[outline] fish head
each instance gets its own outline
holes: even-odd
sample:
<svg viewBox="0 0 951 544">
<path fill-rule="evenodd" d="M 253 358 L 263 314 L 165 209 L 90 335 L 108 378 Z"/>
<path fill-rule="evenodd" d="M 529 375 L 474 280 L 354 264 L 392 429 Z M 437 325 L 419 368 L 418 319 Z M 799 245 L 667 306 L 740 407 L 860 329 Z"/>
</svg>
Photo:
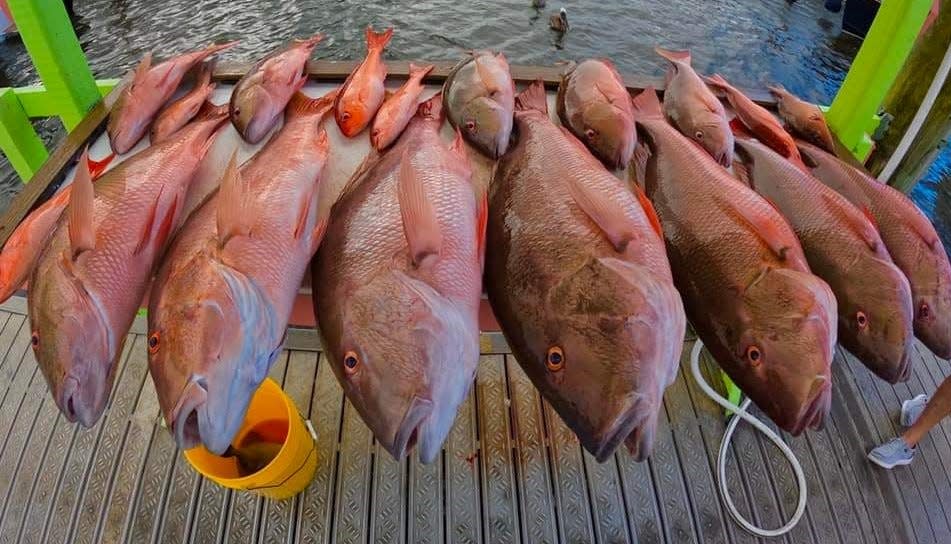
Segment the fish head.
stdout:
<svg viewBox="0 0 951 544">
<path fill-rule="evenodd" d="M 636 134 L 633 119 L 613 105 L 609 103 L 599 101 L 592 104 L 584 112 L 583 118 L 582 138 L 595 155 L 610 167 L 615 169 L 620 168 L 627 164 L 632 155 L 636 141 Z"/>
<path fill-rule="evenodd" d="M 806 112 L 802 121 L 802 136 L 808 141 L 831 153 L 835 153 L 835 144 L 830 130 L 823 114 L 818 107 L 811 107 L 810 111 Z"/>
<path fill-rule="evenodd" d="M 397 270 L 357 290 L 348 298 L 339 337 L 329 343 L 334 346 L 332 365 L 348 398 L 373 432 L 378 442 L 396 459 L 404 458 L 415 446 L 423 463 L 430 463 L 437 457 L 450 430 L 458 409 L 472 382 L 473 374 L 463 370 L 471 360 L 473 372 L 478 355 L 478 342 L 472 332 L 478 326 L 462 319 L 458 309 L 424 282 Z"/>
<path fill-rule="evenodd" d="M 275 122 L 283 108 L 278 106 L 275 100 L 271 98 L 264 90 L 263 85 L 250 85 L 234 95 L 231 101 L 229 111 L 231 122 L 248 143 L 259 143 L 274 126 Z"/>
<path fill-rule="evenodd" d="M 685 127 L 684 134 L 704 149 L 721 165 L 725 167 L 730 167 L 733 161 L 734 145 L 734 136 L 725 118 L 720 114 L 707 110 L 703 110 Z"/>
<path fill-rule="evenodd" d="M 174 282 L 183 285 L 181 290 L 163 292 L 154 312 L 150 312 L 149 364 L 164 417 L 180 448 L 187 449 L 202 444 L 214 454 L 223 454 L 240 428 L 252 397 L 280 352 L 281 342 L 274 343 L 275 318 L 272 311 L 250 279 L 224 265 L 212 262 L 213 274 L 194 276 L 195 282 Z"/>
<path fill-rule="evenodd" d="M 460 113 L 458 126 L 468 141 L 474 145 L 490 158 L 497 159 L 507 150 L 511 133 L 513 121 L 513 114 L 511 109 L 488 97 L 480 96 L 467 103 Z"/>
<path fill-rule="evenodd" d="M 518 360 L 544 396 L 578 437 L 582 445 L 601 462 L 609 457 L 621 443 L 626 442 L 637 460 L 644 460 L 650 455 L 664 390 L 674 377 L 682 346 L 685 320 L 681 299 L 671 283 L 649 270 L 622 260 L 608 257 L 589 257 L 585 264 L 565 275 L 548 293 L 536 310 L 526 314 L 521 344 L 525 349 Z"/>
<path fill-rule="evenodd" d="M 766 268 L 745 290 L 740 300 L 742 306 L 740 323 L 736 330 L 728 332 L 731 357 L 737 364 L 736 383 L 779 427 L 796 436 L 807 427 L 820 427 L 831 405 L 831 367 L 837 336 L 836 320 L 837 310 L 836 299 L 826 283 L 810 273 L 782 268 Z"/>
<path fill-rule="evenodd" d="M 36 299 L 30 308 L 31 342 L 33 351 L 59 409 L 70 422 L 78 422 L 87 428 L 95 424 L 105 409 L 115 375 L 117 356 L 120 350 L 118 344 L 125 338 L 116 339 L 102 305 L 85 289 L 80 281 L 65 270 L 56 270 L 56 279 L 35 283 L 31 297 Z"/>
<path fill-rule="evenodd" d="M 891 262 L 876 258 L 866 260 L 861 264 L 862 281 L 841 282 L 838 300 L 840 342 L 877 375 L 890 383 L 902 382 L 909 377 L 914 343 L 912 298 L 909 284 L 903 273 Z"/>
<path fill-rule="evenodd" d="M 935 274 L 934 280 L 916 282 L 914 291 L 913 308 L 915 317 L 914 324 L 915 335 L 936 355 L 943 359 L 951 359 L 951 287 L 945 279 L 950 275 L 946 272 Z M 923 266 L 918 270 L 919 274 L 928 268 Z M 939 243 L 936 251 L 944 251 Z"/>
</svg>

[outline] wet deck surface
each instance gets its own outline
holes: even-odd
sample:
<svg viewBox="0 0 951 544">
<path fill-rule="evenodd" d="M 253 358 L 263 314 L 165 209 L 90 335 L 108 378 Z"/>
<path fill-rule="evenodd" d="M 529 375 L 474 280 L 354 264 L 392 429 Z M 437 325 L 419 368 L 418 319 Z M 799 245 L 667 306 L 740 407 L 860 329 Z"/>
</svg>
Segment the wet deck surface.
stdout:
<svg viewBox="0 0 951 544">
<path fill-rule="evenodd" d="M 653 456 L 647 463 L 634 463 L 623 451 L 602 465 L 595 462 L 539 396 L 512 356 L 501 353 L 483 355 L 474 391 L 461 410 L 441 460 L 429 466 L 396 461 L 374 444 L 371 434 L 348 403 L 320 353 L 311 349 L 286 351 L 270 373 L 310 417 L 317 432 L 319 460 L 315 480 L 302 495 L 280 503 L 219 488 L 190 469 L 159 422 L 157 401 L 147 370 L 144 329 L 139 321 L 129 336 L 110 409 L 93 429 L 83 430 L 61 418 L 34 363 L 23 299 L 14 299 L 0 308 L 0 542 L 413 542 L 668 542 L 743 543 L 756 541 L 730 520 L 717 495 L 713 468 L 724 421 L 721 413 L 698 389 L 686 366 L 691 342 L 686 343 L 680 376 L 667 392 Z M 900 400 L 934 389 L 951 368 L 921 347 L 914 375 L 908 383 L 894 388 L 876 379 L 844 351 L 836 360 L 833 414 L 825 429 L 788 441 L 803 464 L 810 489 L 805 519 L 782 542 L 951 542 L 951 422 L 946 422 L 924 441 L 915 464 L 887 472 L 870 467 L 863 454 L 872 444 L 895 435 Z M 795 509 L 794 474 L 772 446 L 741 424 L 730 459 L 729 483 L 742 510 L 764 525 L 776 527 Z"/>
</svg>

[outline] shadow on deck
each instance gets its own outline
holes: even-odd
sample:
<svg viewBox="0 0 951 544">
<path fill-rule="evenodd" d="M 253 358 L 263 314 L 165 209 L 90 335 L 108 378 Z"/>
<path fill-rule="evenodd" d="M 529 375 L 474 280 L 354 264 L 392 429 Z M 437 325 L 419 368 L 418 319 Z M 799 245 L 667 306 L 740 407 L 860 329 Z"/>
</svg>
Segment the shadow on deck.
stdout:
<svg viewBox="0 0 951 544">
<path fill-rule="evenodd" d="M 680 375 L 667 392 L 652 459 L 638 465 L 623 451 L 604 464 L 596 464 L 538 394 L 512 357 L 503 353 L 483 355 L 474 390 L 462 408 L 441 460 L 427 467 L 414 461 L 397 462 L 375 444 L 370 433 L 348 402 L 319 351 L 289 349 L 270 372 L 311 419 L 319 436 L 317 477 L 303 495 L 280 503 L 221 488 L 193 472 L 176 449 L 172 437 L 159 425 L 158 404 L 147 370 L 144 325 L 139 319 L 128 339 L 110 409 L 94 428 L 85 431 L 65 421 L 58 413 L 34 360 L 23 298 L 0 305 L 0 516 L 0 542 L 411 542 L 667 542 L 741 543 L 757 541 L 730 521 L 718 497 L 713 472 L 718 444 L 725 426 L 722 414 L 699 390 L 686 368 L 691 341 L 686 342 Z M 864 459 L 866 449 L 895 435 L 900 401 L 922 392 L 930 394 L 951 369 L 920 345 L 914 375 L 908 383 L 892 387 L 874 377 L 842 350 L 835 361 L 833 414 L 825 429 L 788 441 L 803 465 L 809 485 L 806 516 L 782 542 L 951 542 L 951 422 L 946 421 L 923 442 L 915 464 L 888 472 L 873 467 Z M 740 509 L 762 525 L 776 527 L 793 512 L 797 498 L 792 471 L 772 446 L 741 424 L 729 462 L 729 483 Z M 290 336 L 307 340 L 300 346 L 315 346 L 312 332 Z M 712 361 L 703 362 L 711 378 Z"/>
</svg>

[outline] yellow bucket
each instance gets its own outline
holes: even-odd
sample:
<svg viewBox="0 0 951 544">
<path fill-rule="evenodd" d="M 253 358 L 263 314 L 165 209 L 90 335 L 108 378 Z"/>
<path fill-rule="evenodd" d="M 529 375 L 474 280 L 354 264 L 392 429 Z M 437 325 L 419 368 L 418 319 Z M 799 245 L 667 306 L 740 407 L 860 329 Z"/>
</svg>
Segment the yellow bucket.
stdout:
<svg viewBox="0 0 951 544">
<path fill-rule="evenodd" d="M 262 384 L 251 399 L 244 422 L 235 437 L 233 444 L 240 444 L 252 433 L 269 441 L 282 444 L 278 453 L 265 467 L 252 474 L 241 476 L 236 457 L 223 457 L 215 455 L 202 446 L 184 451 L 184 456 L 196 471 L 219 484 L 232 489 L 249 490 L 273 499 L 283 499 L 291 497 L 304 490 L 313 478 L 316 468 L 317 456 L 314 438 L 291 398 L 287 396 L 276 382 L 268 378 Z"/>
</svg>

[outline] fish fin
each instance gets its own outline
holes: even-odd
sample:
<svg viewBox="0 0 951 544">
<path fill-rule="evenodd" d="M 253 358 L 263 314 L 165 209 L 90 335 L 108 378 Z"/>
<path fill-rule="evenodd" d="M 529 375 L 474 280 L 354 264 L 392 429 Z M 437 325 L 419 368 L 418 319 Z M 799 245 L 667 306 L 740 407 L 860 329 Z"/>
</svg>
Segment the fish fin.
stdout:
<svg viewBox="0 0 951 544">
<path fill-rule="evenodd" d="M 94 223 L 94 191 L 92 183 L 92 178 L 89 171 L 88 152 L 88 147 L 80 158 L 72 185 L 68 207 L 68 233 L 73 257 L 77 256 L 84 251 L 94 249 L 96 240 L 96 235 Z"/>
<path fill-rule="evenodd" d="M 434 65 L 430 64 L 431 65 L 420 66 L 410 63 L 409 68 L 409 78 L 412 79 L 414 78 L 421 81 L 423 79 L 434 69 Z"/>
<path fill-rule="evenodd" d="M 153 202 L 146 221 L 143 227 L 141 235 L 133 251 L 133 255 L 138 255 L 146 248 L 153 239 L 158 242 L 159 247 L 164 244 L 164 238 L 171 229 L 171 221 L 174 217 L 174 213 L 177 206 L 178 197 L 176 196 L 173 201 L 171 207 L 165 210 L 165 214 L 160 217 L 164 191 L 164 185 Z"/>
<path fill-rule="evenodd" d="M 485 189 L 481 189 L 481 197 L 477 195 L 478 202 L 477 219 L 477 248 L 480 259 L 480 267 L 484 272 L 484 267 L 486 243 L 488 215 L 488 191 Z"/>
<path fill-rule="evenodd" d="M 329 222 L 329 218 L 325 218 L 319 219 L 311 232 L 311 245 L 310 247 L 311 255 L 315 254 L 319 247 L 325 234 Z"/>
<path fill-rule="evenodd" d="M 568 182 L 569 192 L 574 201 L 581 209 L 600 229 L 619 253 L 623 253 L 631 241 L 636 237 L 628 219 L 621 208 L 604 193 L 592 189 L 575 176 L 570 176 Z"/>
<path fill-rule="evenodd" d="M 659 47 L 655 47 L 655 52 L 662 57 L 671 62 L 676 64 L 679 63 L 689 66 L 691 65 L 691 53 L 687 50 L 680 51 L 676 50 L 671 50 Z"/>
<path fill-rule="evenodd" d="M 780 84 L 773 85 L 768 85 L 767 88 L 772 95 L 777 98 L 782 98 L 790 93 L 785 89 L 785 87 Z"/>
<path fill-rule="evenodd" d="M 308 38 L 295 40 L 294 44 L 298 46 L 312 49 L 322 41 L 324 40 L 325 36 L 323 33 L 318 33 Z"/>
<path fill-rule="evenodd" d="M 366 42 L 368 50 L 383 50 L 389 42 L 392 37 L 394 30 L 392 27 L 385 30 L 385 31 L 378 33 L 374 32 L 371 26 L 368 26 L 365 31 Z"/>
<path fill-rule="evenodd" d="M 703 77 L 708 86 L 712 87 L 717 90 L 723 92 L 728 93 L 734 89 L 720 74 L 716 73 L 711 76 Z"/>
<path fill-rule="evenodd" d="M 873 227 L 878 231 L 879 229 L 877 221 L 868 206 L 862 206 L 861 211 L 865 217 L 869 220 Z"/>
<path fill-rule="evenodd" d="M 147 52 L 142 58 L 134 70 L 130 86 L 131 90 L 138 84 L 142 84 L 147 76 L 151 68 L 152 58 L 152 52 Z"/>
<path fill-rule="evenodd" d="M 97 180 L 105 171 L 116 156 L 115 152 L 110 152 L 110 154 L 101 160 L 96 161 L 88 157 L 88 152 L 86 155 L 87 166 L 89 174 L 92 180 Z"/>
<path fill-rule="evenodd" d="M 459 163 L 457 163 L 460 168 L 463 168 L 471 174 L 472 170 L 471 162 L 468 154 L 466 150 L 465 142 L 460 129 L 456 127 L 455 132 L 455 136 L 450 146 L 450 150 L 459 157 Z"/>
<path fill-rule="evenodd" d="M 547 95 L 545 90 L 544 83 L 541 79 L 536 79 L 523 91 L 515 96 L 515 111 L 523 111 L 534 110 L 547 114 L 548 110 Z"/>
<path fill-rule="evenodd" d="M 240 42 L 237 40 L 231 41 L 219 44 L 212 44 L 207 47 L 201 52 L 203 54 L 199 57 L 202 59 L 209 57 L 234 46 Z"/>
<path fill-rule="evenodd" d="M 502 91 L 502 90 L 493 79 L 488 67 L 484 66 L 484 61 L 479 61 L 482 57 L 478 55 L 474 57 L 474 61 L 478 75 L 483 84 L 489 92 L 491 94 Z"/>
<path fill-rule="evenodd" d="M 310 211 L 313 205 L 314 198 L 316 191 L 316 184 L 305 196 L 301 203 L 293 235 L 295 240 L 300 240 L 306 229 L 307 222 Z"/>
<path fill-rule="evenodd" d="M 772 253 L 782 260 L 786 260 L 791 257 L 790 250 L 794 248 L 793 244 L 784 242 L 784 238 L 792 238 L 786 241 L 794 241 L 795 237 L 786 232 L 770 218 L 763 214 L 757 214 L 746 208 L 729 202 L 725 202 L 723 208 L 726 213 L 734 217 L 742 223 L 768 247 Z M 767 199 L 759 195 L 771 208 L 775 209 L 775 205 Z"/>
<path fill-rule="evenodd" d="M 731 130 L 734 135 L 743 138 L 753 138 L 753 136 L 748 130 L 744 123 L 737 117 L 730 119 L 729 126 Z"/>
<path fill-rule="evenodd" d="M 428 99 L 418 104 L 416 113 L 415 115 L 424 119 L 439 120 L 443 120 L 444 112 L 443 96 L 442 91 L 438 92 Z"/>
<path fill-rule="evenodd" d="M 404 152 L 400 164 L 398 178 L 398 197 L 404 233 L 407 240 L 411 258 L 415 267 L 421 267 L 429 256 L 438 256 L 442 245 L 442 237 L 439 223 L 435 211 L 422 182 L 422 175 L 415 168 L 408 153 Z"/>
<path fill-rule="evenodd" d="M 195 89 L 205 86 L 211 85 L 211 81 L 216 61 L 214 60 L 210 60 L 201 64 L 197 79 L 195 85 Z"/>
<path fill-rule="evenodd" d="M 734 177 L 746 186 L 752 187 L 751 179 L 748 167 L 742 160 L 734 160 L 732 165 Z"/>
<path fill-rule="evenodd" d="M 878 252 L 880 239 L 877 228 L 866 208 L 857 211 L 854 206 L 836 193 L 823 192 L 822 197 L 825 204 L 835 216 L 843 218 L 846 223 L 853 231 L 868 247 L 873 252 Z"/>
<path fill-rule="evenodd" d="M 908 204 L 913 208 L 915 213 L 909 214 L 908 222 L 913 231 L 933 250 L 942 251 L 940 239 L 938 238 L 933 226 L 929 220 L 925 217 L 918 207 L 907 198 L 902 192 L 901 196 L 908 200 Z"/>
<path fill-rule="evenodd" d="M 629 170 L 629 176 L 633 184 L 643 188 L 646 184 L 646 177 L 647 163 L 651 156 L 651 151 L 647 146 L 642 144 L 635 147 Z"/>
<path fill-rule="evenodd" d="M 338 90 L 334 89 L 321 97 L 314 99 L 299 91 L 295 92 L 291 98 L 285 110 L 286 114 L 289 118 L 299 117 L 317 114 L 321 119 L 332 109 Z"/>
<path fill-rule="evenodd" d="M 662 227 L 656 211 L 652 203 L 647 196 L 645 192 L 640 186 L 635 184 L 633 189 L 637 199 L 644 211 L 648 221 L 661 240 L 664 239 Z"/>
<path fill-rule="evenodd" d="M 176 195 L 171 204 L 167 209 L 163 218 L 155 231 L 154 242 L 156 248 L 163 248 L 168 240 L 172 232 L 175 219 L 178 213 L 179 201 L 179 196 Z"/>
<path fill-rule="evenodd" d="M 241 174 L 237 159 L 237 151 L 234 151 L 223 175 L 220 184 L 217 207 L 217 230 L 219 241 L 219 247 L 224 247 L 233 236 L 246 235 L 250 233 L 253 222 L 253 213 L 251 213 L 251 203 L 250 192 Z"/>
<path fill-rule="evenodd" d="M 662 119 L 664 116 L 660 100 L 654 87 L 647 87 L 642 92 L 632 99 L 632 103 L 635 114 L 635 118 L 639 117 L 643 119 Z"/>
<path fill-rule="evenodd" d="M 192 120 L 193 122 L 216 118 L 229 114 L 229 104 L 217 105 L 209 100 L 205 100 Z"/>
</svg>

